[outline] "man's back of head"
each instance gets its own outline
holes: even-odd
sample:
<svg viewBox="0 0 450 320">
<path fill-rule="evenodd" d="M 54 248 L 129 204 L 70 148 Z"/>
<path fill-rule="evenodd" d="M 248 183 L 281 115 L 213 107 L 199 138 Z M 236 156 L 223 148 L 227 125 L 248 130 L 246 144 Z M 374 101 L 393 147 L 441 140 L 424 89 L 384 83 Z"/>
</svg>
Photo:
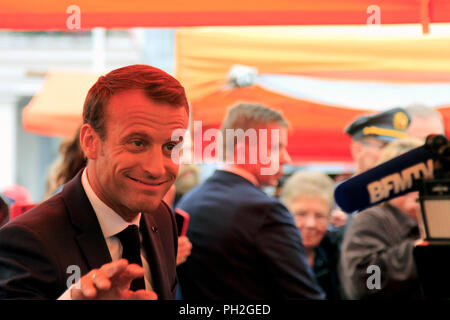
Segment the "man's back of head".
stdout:
<svg viewBox="0 0 450 320">
<path fill-rule="evenodd" d="M 244 170 L 252 174 L 260 186 L 276 186 L 283 173 L 281 166 L 291 161 L 286 149 L 287 145 L 287 135 L 288 123 L 278 111 L 257 104 L 243 103 L 239 103 L 228 110 L 226 117 L 222 124 L 221 131 L 223 138 L 224 146 L 223 150 L 226 163 Z"/>
</svg>

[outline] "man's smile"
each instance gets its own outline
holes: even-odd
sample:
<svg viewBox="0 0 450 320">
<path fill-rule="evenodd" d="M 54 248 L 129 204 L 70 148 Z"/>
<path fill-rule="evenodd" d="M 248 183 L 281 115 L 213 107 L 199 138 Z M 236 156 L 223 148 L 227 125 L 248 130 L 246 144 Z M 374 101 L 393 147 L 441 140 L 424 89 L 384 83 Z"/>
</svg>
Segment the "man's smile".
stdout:
<svg viewBox="0 0 450 320">
<path fill-rule="evenodd" d="M 134 177 L 127 176 L 129 179 L 140 184 L 151 187 L 158 187 L 162 185 L 167 182 L 167 180 L 161 181 L 150 181 L 142 179 L 132 178 Z"/>
</svg>

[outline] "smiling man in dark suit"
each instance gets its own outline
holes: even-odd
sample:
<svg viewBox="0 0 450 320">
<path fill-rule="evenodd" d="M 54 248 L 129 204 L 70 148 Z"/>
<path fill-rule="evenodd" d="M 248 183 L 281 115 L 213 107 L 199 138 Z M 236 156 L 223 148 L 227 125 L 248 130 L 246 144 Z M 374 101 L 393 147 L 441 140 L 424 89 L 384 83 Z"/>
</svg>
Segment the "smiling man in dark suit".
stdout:
<svg viewBox="0 0 450 320">
<path fill-rule="evenodd" d="M 175 180 L 178 170 L 178 164 L 172 160 L 172 151 L 182 140 L 173 141 L 172 134 L 175 130 L 186 128 L 188 123 L 188 106 L 184 90 L 178 81 L 163 71 L 146 65 L 134 65 L 115 70 L 99 78 L 87 95 L 83 112 L 83 124 L 80 135 L 80 143 L 85 155 L 88 159 L 86 168 L 67 184 L 61 192 L 0 229 L 0 299 L 174 299 L 176 288 L 176 263 L 177 241 L 176 225 L 171 211 L 161 200 Z M 81 277 L 78 282 L 71 281 L 78 270 Z"/>
</svg>

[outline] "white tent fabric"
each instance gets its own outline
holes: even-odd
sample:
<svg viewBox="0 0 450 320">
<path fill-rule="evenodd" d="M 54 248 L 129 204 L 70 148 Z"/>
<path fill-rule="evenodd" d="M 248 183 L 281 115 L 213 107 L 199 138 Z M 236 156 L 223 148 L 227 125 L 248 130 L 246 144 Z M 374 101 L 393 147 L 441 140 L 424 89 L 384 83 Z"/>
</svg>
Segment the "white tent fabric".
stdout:
<svg viewBox="0 0 450 320">
<path fill-rule="evenodd" d="M 422 103 L 429 106 L 437 106 L 450 104 L 450 83 L 402 83 L 360 82 L 337 80 L 328 80 L 312 78 L 301 76 L 274 74 L 265 74 L 256 76 L 255 83 L 268 90 L 298 99 L 306 100 L 323 104 L 359 109 L 376 110 L 383 110 L 395 106 L 402 106 L 414 103 Z"/>
</svg>

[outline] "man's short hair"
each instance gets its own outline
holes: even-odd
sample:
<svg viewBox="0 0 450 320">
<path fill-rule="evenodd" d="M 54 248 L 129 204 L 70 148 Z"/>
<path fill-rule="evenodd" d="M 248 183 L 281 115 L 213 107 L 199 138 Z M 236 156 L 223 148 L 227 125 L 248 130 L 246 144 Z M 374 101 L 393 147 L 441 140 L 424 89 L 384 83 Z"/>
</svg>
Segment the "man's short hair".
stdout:
<svg viewBox="0 0 450 320">
<path fill-rule="evenodd" d="M 443 119 L 441 113 L 436 110 L 435 109 L 422 104 L 410 104 L 412 105 L 408 105 L 403 108 L 407 111 L 411 118 L 417 117 L 420 118 L 424 119 L 433 118 L 433 117 L 438 118 L 441 122 L 444 128 L 444 124 Z"/>
<path fill-rule="evenodd" d="M 226 137 L 226 129 L 232 129 L 234 130 L 241 129 L 245 131 L 249 129 L 255 129 L 267 126 L 271 124 L 276 124 L 284 127 L 288 127 L 288 123 L 283 117 L 281 113 L 277 111 L 258 104 L 244 103 L 239 103 L 228 110 L 226 117 L 221 126 L 221 130 L 223 137 Z M 226 143 L 226 139 L 224 139 L 224 152 L 227 148 Z"/>
<path fill-rule="evenodd" d="M 86 97 L 83 110 L 83 123 L 89 123 L 99 135 L 102 140 L 105 138 L 106 132 L 104 121 L 105 108 L 114 94 L 129 90 L 143 90 L 145 94 L 150 100 L 160 103 L 164 103 L 178 107 L 184 106 L 189 114 L 189 109 L 185 91 L 180 82 L 167 73 L 157 68 L 146 65 L 130 65 L 112 71 L 105 75 L 100 77 L 97 81 L 90 89 Z"/>
</svg>

